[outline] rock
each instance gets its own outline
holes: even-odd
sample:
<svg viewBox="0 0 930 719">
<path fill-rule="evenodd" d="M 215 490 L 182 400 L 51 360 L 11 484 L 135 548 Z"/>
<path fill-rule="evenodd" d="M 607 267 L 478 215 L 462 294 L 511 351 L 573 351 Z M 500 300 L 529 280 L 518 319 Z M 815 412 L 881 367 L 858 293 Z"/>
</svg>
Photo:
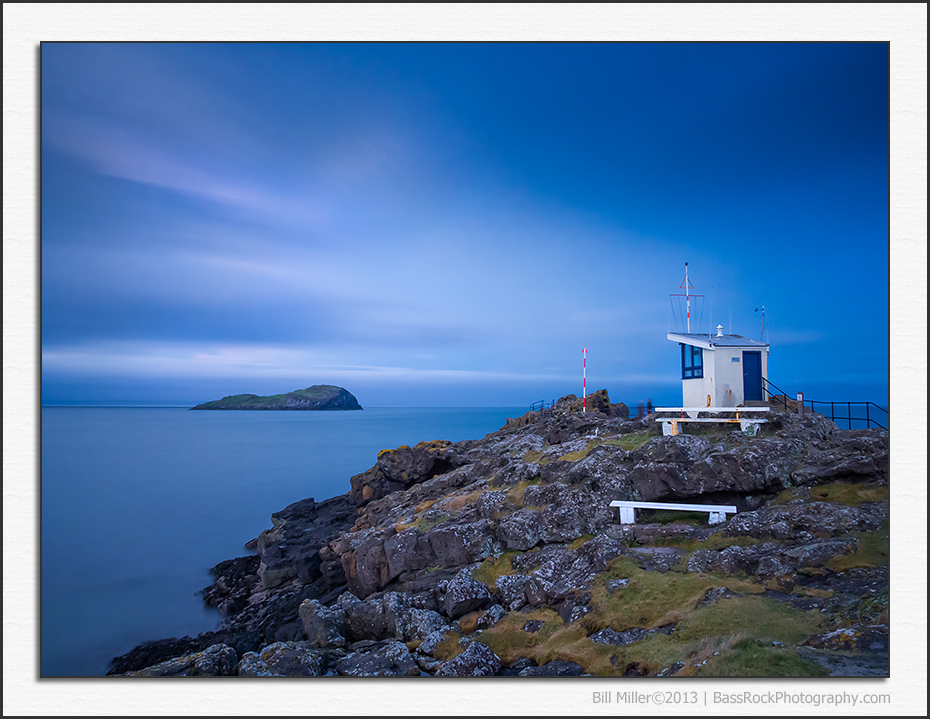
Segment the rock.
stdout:
<svg viewBox="0 0 930 719">
<path fill-rule="evenodd" d="M 232 648 L 242 675 L 298 674 L 315 671 L 363 676 L 489 672 L 495 662 L 480 664 L 482 632 L 493 631 L 506 614 L 539 606 L 557 611 L 576 642 L 578 627 L 606 627 L 590 636 L 595 643 L 634 643 L 656 630 L 617 624 L 607 627 L 599 581 L 610 595 L 640 584 L 607 571 L 621 555 L 636 561 L 640 568 L 669 575 L 650 575 L 649 582 L 676 581 L 685 550 L 674 548 L 678 541 L 749 537 L 722 550 L 698 549 L 688 557 L 687 570 L 738 575 L 760 582 L 776 579 L 761 596 L 822 617 L 824 630 L 804 649 L 834 663 L 839 652 L 887 653 L 887 644 L 870 627 L 888 622 L 888 571 L 871 541 L 887 541 L 887 501 L 855 505 L 813 501 L 813 485 L 826 480 L 866 482 L 872 487 L 887 481 L 888 433 L 877 430 L 843 431 L 820 416 L 800 417 L 773 412 L 763 432 L 754 437 L 715 427 L 693 427 L 695 433 L 664 437 L 652 416 L 631 420 L 604 395 L 582 415 L 572 394 L 544 411 L 528 413 L 481 439 L 456 442 L 436 441 L 382 452 L 373 468 L 353 478 L 351 492 L 325 501 L 300 500 L 271 515 L 271 526 L 246 545 L 256 554 L 217 565 L 203 599 L 224 614 L 223 628 L 195 637 L 148 643 L 114 660 L 110 674 L 136 672 L 164 664 L 181 673 L 195 661 L 187 659 L 220 644 Z M 619 525 L 612 499 L 692 499 L 701 503 L 736 504 L 740 511 L 722 524 L 709 527 L 684 523 Z M 553 662 L 538 668 L 530 659 L 493 672 L 498 675 L 541 674 L 579 671 Z M 719 586 L 677 608 L 683 615 L 735 595 Z M 435 649 L 450 636 L 452 622 L 461 633 L 459 663 L 442 662 Z M 834 558 L 853 552 L 867 539 L 863 560 L 871 565 L 839 572 L 829 569 Z M 630 676 L 654 673 L 657 669 L 634 655 L 610 671 Z M 492 589 L 471 575 L 486 560 L 497 575 Z M 777 493 L 791 486 L 796 500 L 772 504 Z M 526 632 L 539 631 L 544 622 L 521 620 Z M 851 643 L 841 631 L 848 629 L 868 639 Z"/>
<path fill-rule="evenodd" d="M 385 558 L 387 563 L 387 578 L 392 579 L 405 572 L 416 571 L 430 566 L 436 561 L 436 557 L 430 545 L 429 539 L 413 526 L 388 538 L 384 543 Z"/>
<path fill-rule="evenodd" d="M 518 676 L 520 672 L 529 667 L 534 667 L 538 665 L 533 659 L 525 657 L 519 657 L 513 661 L 510 665 L 504 667 L 498 672 L 498 676 Z"/>
<path fill-rule="evenodd" d="M 721 600 L 726 598 L 742 596 L 741 594 L 733 592 L 726 587 L 713 587 L 715 588 L 708 589 L 703 596 L 695 605 L 697 607 L 713 604 Z"/>
<path fill-rule="evenodd" d="M 220 562 L 211 571 L 215 583 L 201 591 L 205 604 L 216 608 L 222 617 L 228 617 L 236 614 L 248 605 L 249 598 L 259 585 L 258 571 L 260 560 L 258 556 L 252 555 Z"/>
<path fill-rule="evenodd" d="M 793 504 L 776 505 L 754 511 L 737 513 L 727 524 L 723 532 L 725 536 L 749 536 L 758 538 L 793 539 L 803 535 L 809 538 L 815 533 L 832 537 L 858 531 L 873 531 L 879 529 L 887 514 L 887 509 L 880 506 L 852 507 L 830 502 L 801 502 Z"/>
<path fill-rule="evenodd" d="M 597 573 L 605 570 L 608 561 L 626 553 L 626 547 L 620 542 L 605 535 L 599 535 L 575 550 L 563 549 L 550 555 L 536 571 L 531 573 L 526 585 L 526 594 L 528 603 L 533 605 L 550 604 L 560 601 L 583 589 L 593 580 Z"/>
<path fill-rule="evenodd" d="M 148 677 L 163 676 L 235 676 L 237 671 L 237 659 L 235 649 L 224 644 L 215 644 L 202 651 L 179 657 L 136 671 L 125 672 L 124 676 L 144 676 Z"/>
<path fill-rule="evenodd" d="M 666 634 L 670 634 L 674 629 L 674 625 L 670 624 L 665 626 L 649 629 L 635 627 L 629 628 L 622 631 L 616 631 L 609 627 L 604 628 L 589 636 L 589 639 L 602 644 L 609 644 L 617 646 L 622 646 L 643 640 L 647 637 L 657 633 Z"/>
<path fill-rule="evenodd" d="M 402 642 L 391 640 L 384 642 L 370 644 L 349 653 L 335 664 L 335 669 L 337 673 L 344 676 L 361 677 L 378 677 L 421 676 L 421 671 L 409 649 Z"/>
<path fill-rule="evenodd" d="M 321 656 L 305 647 L 292 642 L 279 642 L 267 646 L 259 652 L 247 652 L 238 663 L 238 676 L 319 676 L 321 672 Z"/>
<path fill-rule="evenodd" d="M 342 609 L 337 607 L 331 608 L 323 606 L 319 601 L 312 599 L 303 602 L 299 608 L 299 615 L 308 644 L 313 647 L 344 647 L 346 643 L 346 612 Z"/>
<path fill-rule="evenodd" d="M 554 660 L 544 665 L 533 667 L 528 667 L 519 672 L 519 676 L 581 676 L 586 675 L 583 667 L 574 662 L 562 660 Z"/>
<path fill-rule="evenodd" d="M 857 546 L 854 539 L 831 539 L 815 541 L 799 545 L 783 546 L 767 543 L 745 547 L 735 546 L 728 547 L 720 551 L 708 550 L 696 550 L 688 560 L 687 567 L 689 571 L 734 573 L 743 572 L 763 579 L 789 575 L 805 567 L 820 567 L 835 556 L 854 552 Z"/>
<path fill-rule="evenodd" d="M 503 575 L 497 578 L 495 594 L 502 605 L 509 611 L 516 611 L 526 604 L 526 598 L 525 589 L 528 578 L 526 575 L 515 574 L 517 575 Z"/>
<path fill-rule="evenodd" d="M 443 610 L 448 617 L 455 619 L 485 606 L 491 602 L 491 594 L 487 585 L 471 577 L 469 569 L 463 569 L 448 583 L 443 601 Z"/>
<path fill-rule="evenodd" d="M 493 524 L 491 520 L 479 520 L 461 524 L 444 523 L 429 531 L 427 535 L 430 546 L 440 566 L 455 567 L 478 562 L 494 554 L 499 553 L 502 549 L 493 532 Z"/>
<path fill-rule="evenodd" d="M 665 572 L 678 565 L 687 552 L 673 547 L 633 547 L 628 550 L 628 556 L 636 559 L 642 569 L 649 571 Z"/>
<path fill-rule="evenodd" d="M 478 498 L 477 505 L 479 516 L 484 519 L 495 519 L 502 514 L 512 511 L 516 508 L 511 499 L 509 492 L 504 490 L 492 490 L 483 492 Z"/>
<path fill-rule="evenodd" d="M 425 481 L 437 475 L 446 473 L 464 463 L 449 441 L 421 442 L 414 447 L 402 446 L 392 450 L 384 450 L 379 454 L 377 464 L 366 472 L 353 476 L 350 480 L 351 488 L 350 495 L 358 505 L 383 497 L 395 491 L 401 490 L 411 485 Z"/>
<path fill-rule="evenodd" d="M 482 630 L 492 627 L 508 615 L 508 611 L 499 604 L 493 604 L 483 611 L 477 621 L 477 629 Z"/>
<path fill-rule="evenodd" d="M 497 528 L 497 535 L 506 549 L 527 550 L 531 549 L 539 542 L 541 534 L 541 523 L 540 519 L 542 514 L 540 510 L 520 509 L 499 520 Z"/>
<path fill-rule="evenodd" d="M 620 579 L 607 579 L 605 582 L 605 586 L 608 592 L 611 594 L 615 593 L 616 591 L 629 584 L 630 579 L 625 578 Z"/>
<path fill-rule="evenodd" d="M 883 651 L 888 649 L 889 632 L 887 625 L 868 625 L 843 627 L 811 638 L 805 642 L 805 646 L 836 651 Z"/>
<path fill-rule="evenodd" d="M 445 640 L 445 633 L 441 630 L 435 630 L 427 635 L 416 649 L 423 654 L 432 655 L 440 643 Z"/>
<path fill-rule="evenodd" d="M 495 675 L 502 666 L 501 660 L 490 648 L 478 641 L 472 641 L 463 652 L 456 657 L 441 664 L 436 671 L 435 675 L 440 677 L 489 676 Z"/>
<path fill-rule="evenodd" d="M 277 587 L 298 576 L 296 564 L 291 557 L 285 555 L 283 551 L 284 546 L 273 545 L 265 549 L 258 570 L 258 576 L 266 589 Z"/>
</svg>

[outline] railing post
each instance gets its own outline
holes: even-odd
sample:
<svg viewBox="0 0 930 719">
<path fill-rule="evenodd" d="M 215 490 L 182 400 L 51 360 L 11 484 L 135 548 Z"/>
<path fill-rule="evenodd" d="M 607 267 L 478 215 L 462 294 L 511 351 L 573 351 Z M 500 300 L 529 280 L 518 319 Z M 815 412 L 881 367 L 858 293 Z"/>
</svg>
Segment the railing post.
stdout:
<svg viewBox="0 0 930 719">
<path fill-rule="evenodd" d="M 804 415 L 803 393 L 798 391 L 796 400 L 797 406 L 797 415 Z"/>
</svg>

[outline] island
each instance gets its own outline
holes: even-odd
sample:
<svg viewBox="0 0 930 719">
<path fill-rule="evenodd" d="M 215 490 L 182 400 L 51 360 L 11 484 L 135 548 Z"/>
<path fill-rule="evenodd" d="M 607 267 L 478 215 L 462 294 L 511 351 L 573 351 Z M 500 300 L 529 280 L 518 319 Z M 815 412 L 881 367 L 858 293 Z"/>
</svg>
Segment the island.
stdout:
<svg viewBox="0 0 930 719">
<path fill-rule="evenodd" d="M 242 394 L 227 396 L 221 399 L 199 404 L 190 409 L 197 410 L 289 410 L 312 411 L 347 410 L 363 410 L 354 395 L 343 388 L 331 385 L 314 385 L 308 388 L 295 390 L 287 393 L 267 396 L 260 396 L 253 394 Z"/>
</svg>

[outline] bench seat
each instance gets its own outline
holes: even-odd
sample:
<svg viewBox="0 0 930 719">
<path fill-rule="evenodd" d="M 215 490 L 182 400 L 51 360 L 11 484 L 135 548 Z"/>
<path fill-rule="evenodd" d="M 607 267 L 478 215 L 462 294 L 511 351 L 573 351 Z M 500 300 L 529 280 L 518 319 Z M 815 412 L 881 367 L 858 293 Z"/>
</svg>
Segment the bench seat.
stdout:
<svg viewBox="0 0 930 719">
<path fill-rule="evenodd" d="M 635 524 L 635 509 L 655 509 L 705 512 L 709 512 L 708 524 L 717 524 L 725 521 L 727 513 L 737 513 L 737 507 L 730 505 L 711 505 L 638 501 L 617 500 L 610 502 L 610 506 L 619 508 L 621 524 Z"/>
<path fill-rule="evenodd" d="M 764 417 L 746 417 L 745 414 L 766 413 L 772 410 L 768 407 L 662 407 L 654 409 L 656 414 L 669 413 L 677 413 L 678 417 L 656 417 L 656 421 L 661 422 L 663 426 L 663 436 L 674 436 L 679 434 L 679 423 L 687 422 L 720 423 L 739 423 L 742 431 L 750 435 L 754 435 L 759 424 L 767 422 Z M 710 417 L 698 417 L 699 413 L 718 415 Z M 735 414 L 735 417 L 719 416 L 724 414 Z"/>
</svg>

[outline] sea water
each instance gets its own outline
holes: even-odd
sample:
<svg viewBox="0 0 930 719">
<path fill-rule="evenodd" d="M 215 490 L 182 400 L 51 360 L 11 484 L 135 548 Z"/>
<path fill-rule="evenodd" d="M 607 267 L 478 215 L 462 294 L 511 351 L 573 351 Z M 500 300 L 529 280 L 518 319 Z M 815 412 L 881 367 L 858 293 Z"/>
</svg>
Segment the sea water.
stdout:
<svg viewBox="0 0 930 719">
<path fill-rule="evenodd" d="M 98 676 L 106 673 L 111 659 L 148 640 L 195 635 L 217 627 L 219 614 L 205 607 L 197 592 L 211 583 L 209 568 L 226 559 L 248 554 L 243 545 L 271 526 L 270 514 L 308 496 L 320 501 L 349 491 L 349 477 L 372 467 L 380 450 L 435 439 L 458 440 L 478 438 L 501 427 L 507 419 L 524 413 L 527 408 L 371 408 L 349 412 L 193 411 L 178 407 L 46 407 L 42 408 L 40 529 L 41 543 L 41 676 Z"/>
</svg>

